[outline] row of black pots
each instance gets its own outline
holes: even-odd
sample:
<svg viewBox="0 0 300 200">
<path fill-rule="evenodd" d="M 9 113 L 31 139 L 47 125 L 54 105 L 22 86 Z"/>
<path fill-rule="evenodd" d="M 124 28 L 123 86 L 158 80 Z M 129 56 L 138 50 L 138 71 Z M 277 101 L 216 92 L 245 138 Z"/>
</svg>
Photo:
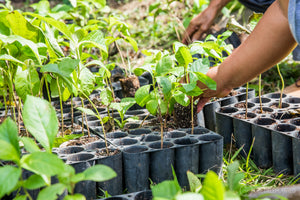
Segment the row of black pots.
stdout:
<svg viewBox="0 0 300 200">
<path fill-rule="evenodd" d="M 118 176 L 112 180 L 100 183 L 96 183 L 91 181 L 84 181 L 76 186 L 75 191 L 84 194 L 89 199 L 95 198 L 96 195 L 103 195 L 102 190 L 108 191 L 109 194 L 114 195 L 122 194 L 123 191 L 134 192 L 149 189 L 150 183 L 149 179 L 156 183 L 166 180 L 173 180 L 172 167 L 173 166 L 179 182 L 182 187 L 188 187 L 188 182 L 186 172 L 189 170 L 195 173 L 205 173 L 209 170 L 213 170 L 219 174 L 222 164 L 223 148 L 223 138 L 219 135 L 212 132 L 204 128 L 198 127 L 195 130 L 193 135 L 189 134 L 191 130 L 187 129 L 165 133 L 163 143 L 163 147 L 161 150 L 161 143 L 159 134 L 147 129 L 137 129 L 126 132 L 113 132 L 107 134 L 110 150 L 117 153 L 112 156 L 101 156 L 100 152 L 105 152 L 105 144 L 103 140 L 91 143 L 84 146 L 74 146 L 56 149 L 56 152 L 60 157 L 75 168 L 76 172 L 82 172 L 87 168 L 96 164 L 104 164 L 109 166 L 117 172 Z"/>
<path fill-rule="evenodd" d="M 300 127 L 300 120 L 299 115 L 290 113 L 300 107 L 300 98 L 283 95 L 283 108 L 278 108 L 280 94 L 275 93 L 262 96 L 262 106 L 263 114 L 261 111 L 260 101 L 258 97 L 249 100 L 247 114 L 247 119 L 245 119 L 246 112 L 245 108 L 238 108 L 243 102 L 219 108 L 216 112 L 216 132 L 224 137 L 224 144 L 228 144 L 232 142 L 232 134 L 235 139 L 235 144 L 237 148 L 242 148 L 242 155 L 247 156 L 250 151 L 252 145 L 253 145 L 252 154 L 252 158 L 259 168 L 267 168 L 273 166 L 275 172 L 298 175 L 300 172 L 300 157 L 298 153 L 300 149 L 299 133 Z"/>
<path fill-rule="evenodd" d="M 235 103 L 245 100 L 247 95 L 246 92 L 246 88 L 240 87 L 233 90 L 237 93 L 235 95 L 222 98 L 215 100 L 205 104 L 202 111 L 198 114 L 198 120 L 199 118 L 198 124 L 203 125 L 210 130 L 215 131 L 216 131 L 216 116 L 215 111 L 221 107 L 229 105 Z M 249 99 L 255 97 L 255 90 L 253 89 L 248 89 L 248 97 Z"/>
</svg>

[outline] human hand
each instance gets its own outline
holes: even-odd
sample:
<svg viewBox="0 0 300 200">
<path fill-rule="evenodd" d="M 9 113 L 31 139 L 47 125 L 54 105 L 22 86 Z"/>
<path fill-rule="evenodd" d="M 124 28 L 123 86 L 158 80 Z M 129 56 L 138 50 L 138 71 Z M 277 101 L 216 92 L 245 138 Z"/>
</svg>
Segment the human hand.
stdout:
<svg viewBox="0 0 300 200">
<path fill-rule="evenodd" d="M 192 19 L 188 27 L 185 32 L 184 37 L 182 41 L 182 43 L 187 44 L 191 42 L 192 41 L 198 40 L 202 38 L 203 34 L 207 33 L 207 32 L 210 28 L 217 14 L 217 10 L 212 7 L 209 6 L 209 7 Z"/>
</svg>

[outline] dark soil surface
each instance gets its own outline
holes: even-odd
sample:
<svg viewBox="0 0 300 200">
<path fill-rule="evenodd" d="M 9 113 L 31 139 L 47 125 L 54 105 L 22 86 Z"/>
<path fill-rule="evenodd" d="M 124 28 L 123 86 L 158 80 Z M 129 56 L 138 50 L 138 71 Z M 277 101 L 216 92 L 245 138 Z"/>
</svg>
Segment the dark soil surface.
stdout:
<svg viewBox="0 0 300 200">
<path fill-rule="evenodd" d="M 107 152 L 105 148 L 101 149 L 99 149 L 96 151 L 96 155 L 99 156 L 111 156 L 115 155 L 121 151 L 117 149 L 108 149 L 109 153 L 109 155 L 107 155 Z"/>
<path fill-rule="evenodd" d="M 177 103 L 174 106 L 174 120 L 176 127 L 187 128 L 193 127 L 192 126 L 191 111 L 191 107 L 190 105 L 186 107 L 183 106 Z M 197 105 L 194 105 L 193 112 L 194 112 L 193 116 L 194 126 L 198 125 L 197 124 Z"/>
<path fill-rule="evenodd" d="M 96 141 L 100 139 L 98 136 L 89 137 L 87 136 L 82 136 L 82 137 L 72 140 L 67 141 L 61 144 L 60 147 L 61 148 L 70 146 L 85 145 L 89 143 L 95 142 Z"/>
<path fill-rule="evenodd" d="M 135 96 L 135 92 L 140 88 L 140 84 L 137 76 L 132 76 L 122 79 L 120 79 L 120 85 L 121 83 L 123 97 L 133 97 Z"/>
</svg>

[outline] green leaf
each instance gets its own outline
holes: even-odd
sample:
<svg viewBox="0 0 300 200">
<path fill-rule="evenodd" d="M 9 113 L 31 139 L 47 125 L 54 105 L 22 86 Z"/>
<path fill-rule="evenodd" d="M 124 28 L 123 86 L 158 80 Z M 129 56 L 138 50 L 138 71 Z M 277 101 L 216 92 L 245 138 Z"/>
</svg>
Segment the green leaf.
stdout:
<svg viewBox="0 0 300 200">
<path fill-rule="evenodd" d="M 29 178 L 25 180 L 23 184 L 24 188 L 31 190 L 40 188 L 46 186 L 46 184 L 42 177 L 36 174 L 34 174 L 29 177 Z"/>
<path fill-rule="evenodd" d="M 159 75 L 163 75 L 169 72 L 169 71 L 173 66 L 173 62 L 171 57 L 169 56 L 164 56 L 157 64 L 156 69 L 156 73 Z"/>
<path fill-rule="evenodd" d="M 20 150 L 19 146 L 18 137 L 18 128 L 16 124 L 11 118 L 7 118 L 0 126 L 0 140 L 4 141 L 11 145 L 15 152 L 17 153 L 16 156 L 19 157 Z M 5 148 L 0 148 L 0 149 L 4 149 L 5 151 Z M 8 152 L 6 153 L 9 153 L 9 150 L 7 150 Z"/>
<path fill-rule="evenodd" d="M 105 105 L 107 106 L 108 105 L 113 101 L 113 98 L 111 90 L 109 88 L 105 88 L 102 92 L 101 90 L 100 96 L 101 102 Z"/>
<path fill-rule="evenodd" d="M 146 85 L 141 87 L 136 91 L 135 96 L 136 103 L 142 107 L 145 106 L 148 101 L 149 101 L 150 97 L 149 93 L 151 85 L 150 87 L 150 85 Z"/>
<path fill-rule="evenodd" d="M 18 35 L 34 42 L 38 42 L 39 30 L 26 20 L 24 16 L 17 11 L 16 10 L 7 14 L 6 18 L 10 26 L 10 28 L 15 35 Z"/>
<path fill-rule="evenodd" d="M 96 116 L 97 118 L 97 114 L 93 111 L 90 109 L 82 107 L 77 107 L 76 109 L 80 110 L 82 112 L 87 114 L 88 115 Z"/>
<path fill-rule="evenodd" d="M 95 30 L 91 32 L 78 44 L 79 46 L 96 47 L 100 49 L 104 55 L 103 56 L 104 59 L 107 58 L 108 53 L 107 48 L 105 43 L 105 39 L 102 32 L 99 30 Z"/>
<path fill-rule="evenodd" d="M 18 95 L 24 101 L 26 100 L 26 96 L 29 95 L 36 95 L 39 93 L 40 85 L 40 81 L 39 76 L 36 70 L 32 68 L 30 68 L 26 70 L 23 71 L 21 67 L 18 67 L 15 77 L 15 88 Z"/>
<path fill-rule="evenodd" d="M 0 158 L 1 160 L 14 161 L 18 163 L 20 160 L 20 156 L 19 151 L 18 153 L 12 144 L 2 140 L 0 140 L 0 147 L 1 145 L 0 152 Z"/>
<path fill-rule="evenodd" d="M 57 184 L 55 184 L 47 187 L 40 191 L 39 195 L 38 196 L 37 200 L 46 200 L 44 199 L 51 200 L 56 200 L 58 197 L 58 195 L 61 195 L 64 191 L 66 188 L 63 184 L 59 183 Z"/>
<path fill-rule="evenodd" d="M 138 47 L 137 43 L 132 37 L 126 36 L 125 41 L 128 41 L 126 42 L 130 43 L 134 50 L 135 51 L 137 52 L 138 51 Z"/>
<path fill-rule="evenodd" d="M 157 113 L 158 105 L 159 105 L 157 100 L 155 99 L 148 101 L 146 105 L 146 109 L 153 115 L 156 115 Z"/>
<path fill-rule="evenodd" d="M 197 176 L 193 173 L 189 171 L 187 171 L 187 176 L 189 183 L 191 193 L 192 192 L 198 192 L 198 189 L 202 187 L 200 186 L 202 186 L 200 181 Z"/>
<path fill-rule="evenodd" d="M 176 195 L 175 199 L 178 200 L 204 200 L 203 196 L 200 194 L 189 192 L 188 191 L 187 193 Z"/>
<path fill-rule="evenodd" d="M 79 60 L 77 59 L 73 59 L 66 57 L 65 59 L 64 57 L 58 65 L 58 68 L 60 72 L 61 75 L 64 76 L 70 76 L 70 75 L 75 69 L 78 65 L 79 64 Z"/>
<path fill-rule="evenodd" d="M 91 94 L 95 87 L 95 77 L 93 73 L 85 67 L 83 67 L 80 72 L 79 80 L 80 82 L 80 90 L 86 95 L 84 96 L 89 96 Z"/>
<path fill-rule="evenodd" d="M 116 172 L 114 170 L 107 166 L 103 165 L 96 165 L 89 168 L 83 172 L 84 176 L 84 179 L 82 180 L 89 180 L 99 182 L 106 181 L 111 179 L 117 176 Z"/>
<path fill-rule="evenodd" d="M 180 65 L 187 66 L 188 64 L 193 62 L 193 60 L 192 56 L 189 51 L 189 50 L 186 46 L 183 46 L 179 47 L 179 48 L 177 52 L 176 51 L 175 57 Z"/>
<path fill-rule="evenodd" d="M 64 173 L 65 165 L 63 161 L 57 157 L 57 155 L 45 152 L 36 152 L 22 156 L 21 163 L 22 167 L 39 175 L 44 175 L 49 177 L 52 176 L 62 173 Z"/>
<path fill-rule="evenodd" d="M 28 12 L 27 12 L 23 14 L 28 15 L 30 15 L 31 16 L 39 19 L 42 20 L 48 24 L 54 27 L 62 33 L 69 39 L 73 41 L 72 38 L 72 34 L 65 23 L 59 21 L 53 18 L 48 17 L 44 17 L 34 13 Z"/>
<path fill-rule="evenodd" d="M 32 138 L 26 137 L 21 137 L 20 140 L 24 145 L 25 149 L 30 153 L 36 152 L 41 150 L 40 149 Z"/>
<path fill-rule="evenodd" d="M 183 106 L 188 106 L 190 104 L 190 100 L 189 100 L 188 96 L 180 91 L 176 91 L 174 94 L 174 99 L 175 97 L 176 102 Z"/>
<path fill-rule="evenodd" d="M 6 60 L 12 62 L 18 63 L 19 64 L 24 65 L 26 64 L 21 61 L 9 55 L 5 54 L 4 55 L 0 55 L 0 60 Z"/>
<path fill-rule="evenodd" d="M 205 200 L 223 200 L 224 198 L 224 187 L 222 182 L 218 177 L 216 173 L 212 171 L 208 171 L 208 172 L 206 175 L 202 188 L 200 192 L 204 197 Z"/>
<path fill-rule="evenodd" d="M 200 81 L 205 84 L 208 88 L 212 90 L 216 90 L 216 82 L 208 76 L 202 73 L 197 72 L 193 72 L 197 75 L 199 81 Z"/>
<path fill-rule="evenodd" d="M 174 42 L 173 45 L 173 51 L 176 53 L 179 49 L 181 47 L 187 47 L 185 45 L 179 42 Z"/>
<path fill-rule="evenodd" d="M 55 110 L 50 103 L 42 99 L 28 95 L 25 102 L 23 112 L 23 120 L 25 125 L 28 130 L 41 144 L 48 152 L 51 152 L 54 140 L 57 134 L 58 130 L 58 121 Z"/>
<path fill-rule="evenodd" d="M 70 195 L 68 195 L 64 197 L 64 200 L 85 200 L 86 199 L 84 195 L 80 194 L 76 193 L 78 194 Z"/>
<path fill-rule="evenodd" d="M 172 84 L 168 78 L 164 77 L 157 77 L 157 81 L 158 83 L 162 88 L 163 93 L 166 97 L 169 93 L 170 94 L 172 88 Z"/>
<path fill-rule="evenodd" d="M 191 64 L 191 71 L 194 72 L 199 72 L 205 74 L 207 73 L 210 67 L 210 63 L 208 59 L 206 58 L 202 59 L 199 59 L 195 61 Z"/>
<path fill-rule="evenodd" d="M 170 199 L 174 199 L 177 194 L 181 192 L 181 190 L 177 190 L 179 189 L 177 187 L 175 181 L 169 180 L 165 181 L 163 181 L 163 182 L 156 185 L 152 185 L 151 188 L 153 196 L 156 199 L 164 199 L 168 200 Z"/>
<path fill-rule="evenodd" d="M 21 176 L 21 172 L 22 172 L 20 168 L 18 168 L 11 166 L 7 165 L 3 167 L 0 167 L 0 198 L 1 198 L 6 194 L 8 194 L 14 190 Z M 3 146 L 0 147 L 3 148 Z"/>
</svg>

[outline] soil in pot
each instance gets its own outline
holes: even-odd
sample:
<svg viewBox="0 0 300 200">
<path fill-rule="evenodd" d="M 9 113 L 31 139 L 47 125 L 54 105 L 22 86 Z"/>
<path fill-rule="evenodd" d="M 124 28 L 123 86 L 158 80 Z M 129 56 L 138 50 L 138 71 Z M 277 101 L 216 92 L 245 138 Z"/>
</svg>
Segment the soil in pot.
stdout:
<svg viewBox="0 0 300 200">
<path fill-rule="evenodd" d="M 192 127 L 191 111 L 191 107 L 190 105 L 186 107 L 183 106 L 177 103 L 174 106 L 174 120 L 176 127 L 184 128 L 188 128 Z M 197 105 L 194 105 L 193 112 L 194 112 L 193 116 L 194 126 L 196 126 L 197 120 Z"/>
<path fill-rule="evenodd" d="M 81 145 L 86 145 L 86 144 L 94 142 L 100 139 L 98 136 L 92 136 L 90 137 L 86 136 L 82 136 L 82 137 L 70 140 L 65 142 L 60 145 L 60 147 L 76 146 Z"/>
<path fill-rule="evenodd" d="M 246 108 L 246 103 L 244 102 L 240 102 L 236 104 L 235 103 L 234 107 L 239 108 Z M 255 104 L 248 102 L 247 104 L 249 109 L 250 108 L 254 106 L 254 105 Z"/>
<path fill-rule="evenodd" d="M 110 149 L 109 147 L 108 151 L 109 155 L 107 155 L 107 152 L 105 148 L 101 149 L 97 149 L 96 152 L 96 156 L 103 156 L 107 157 L 108 156 L 112 156 L 117 154 L 121 151 L 120 150 L 116 149 Z"/>
<path fill-rule="evenodd" d="M 137 76 L 129 76 L 129 77 L 121 79 L 120 80 L 120 85 L 121 83 L 123 97 L 133 97 L 135 96 L 135 92 L 140 88 L 140 84 L 139 80 Z"/>
</svg>

